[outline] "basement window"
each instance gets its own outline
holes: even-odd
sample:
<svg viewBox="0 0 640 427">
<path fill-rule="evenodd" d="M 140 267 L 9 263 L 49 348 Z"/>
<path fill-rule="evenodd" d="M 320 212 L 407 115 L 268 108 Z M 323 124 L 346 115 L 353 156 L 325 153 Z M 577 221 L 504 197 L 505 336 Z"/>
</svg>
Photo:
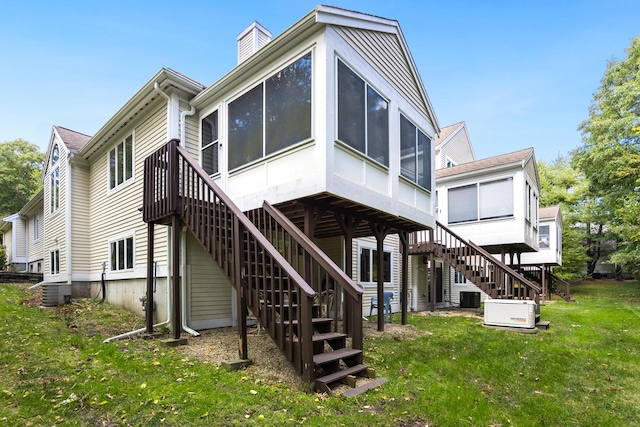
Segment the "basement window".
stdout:
<svg viewBox="0 0 640 427">
<path fill-rule="evenodd" d="M 60 273 L 60 253 L 59 249 L 54 250 L 50 251 L 50 274 L 52 275 L 56 275 Z"/>
<path fill-rule="evenodd" d="M 110 244 L 110 266 L 111 271 L 116 271 L 133 269 L 134 265 L 134 241 L 133 236 L 111 241 Z"/>
</svg>

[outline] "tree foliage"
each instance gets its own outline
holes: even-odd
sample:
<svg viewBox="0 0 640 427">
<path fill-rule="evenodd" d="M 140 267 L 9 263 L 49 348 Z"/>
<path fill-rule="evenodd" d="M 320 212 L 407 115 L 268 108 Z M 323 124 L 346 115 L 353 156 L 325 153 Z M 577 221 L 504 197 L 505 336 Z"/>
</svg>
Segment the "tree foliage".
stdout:
<svg viewBox="0 0 640 427">
<path fill-rule="evenodd" d="M 586 180 L 576 169 L 572 167 L 569 159 L 561 157 L 549 164 L 543 161 L 538 161 L 538 168 L 540 180 L 540 206 L 549 206 L 560 205 L 563 220 L 562 229 L 562 266 L 554 268 L 554 273 L 565 279 L 573 279 L 583 276 L 587 265 L 592 262 L 595 254 L 590 245 L 585 246 L 590 240 L 594 240 L 590 235 L 591 228 L 584 224 L 586 203 L 585 199 L 588 188 Z"/>
<path fill-rule="evenodd" d="M 3 217 L 19 211 L 41 187 L 40 176 L 45 156 L 40 150 L 38 146 L 21 139 L 0 143 L 0 213 Z"/>
<path fill-rule="evenodd" d="M 615 237 L 618 243 L 618 249 L 610 258 L 611 262 L 623 266 L 629 271 L 640 272 L 640 36 L 632 40 L 625 59 L 619 61 L 613 60 L 608 63 L 608 68 L 594 97 L 589 112 L 589 117 L 579 127 L 583 137 L 583 145 L 577 152 L 574 159 L 575 165 L 584 175 L 589 183 L 589 190 L 593 196 L 594 206 L 593 212 L 600 216 L 608 232 Z"/>
</svg>

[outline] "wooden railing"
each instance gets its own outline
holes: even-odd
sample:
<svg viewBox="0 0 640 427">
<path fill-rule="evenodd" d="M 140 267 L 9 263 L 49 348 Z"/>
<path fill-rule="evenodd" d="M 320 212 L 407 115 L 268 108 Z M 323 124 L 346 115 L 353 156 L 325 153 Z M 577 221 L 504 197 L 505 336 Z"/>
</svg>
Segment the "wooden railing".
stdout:
<svg viewBox="0 0 640 427">
<path fill-rule="evenodd" d="M 471 242 L 462 238 L 437 221 L 435 230 L 426 230 L 413 233 L 409 236 L 409 248 L 419 248 L 420 251 L 431 252 L 448 263 L 457 271 L 493 298 L 505 298 L 534 300 L 539 308 L 541 288 L 531 282 L 494 257 L 485 250 Z"/>
<path fill-rule="evenodd" d="M 280 349 L 285 353 L 305 382 L 312 383 L 315 379 L 313 358 L 312 325 L 313 307 L 317 294 L 274 246 L 211 179 L 208 175 L 174 139 L 145 159 L 145 177 L 143 215 L 145 222 L 165 222 L 168 216 L 179 215 L 203 247 L 224 271 L 238 292 L 240 316 L 245 316 L 244 303 L 256 315 Z"/>
<path fill-rule="evenodd" d="M 547 287 L 551 293 L 555 294 L 568 302 L 571 302 L 570 283 L 560 278 L 548 270 L 545 274 L 545 278 L 547 282 Z M 540 266 L 525 266 L 520 269 L 525 277 L 530 278 L 541 286 L 543 286 L 542 279 L 542 272 Z"/>
<path fill-rule="evenodd" d="M 352 336 L 352 348 L 362 350 L 363 341 L 362 330 L 362 289 L 350 278 L 294 224 L 282 213 L 265 201 L 262 208 L 248 212 L 247 215 L 262 233 L 316 292 L 315 304 L 319 307 L 319 316 L 332 318 L 332 329 L 337 332 L 342 322 L 343 332 Z M 345 301 L 340 301 L 343 296 Z"/>
</svg>

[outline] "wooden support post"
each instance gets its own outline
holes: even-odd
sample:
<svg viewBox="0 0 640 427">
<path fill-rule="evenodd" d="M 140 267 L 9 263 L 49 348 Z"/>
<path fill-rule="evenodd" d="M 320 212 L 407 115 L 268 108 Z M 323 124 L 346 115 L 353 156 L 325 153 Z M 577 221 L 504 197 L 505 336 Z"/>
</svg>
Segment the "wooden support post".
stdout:
<svg viewBox="0 0 640 427">
<path fill-rule="evenodd" d="M 180 236 L 181 232 L 180 219 L 179 215 L 175 214 L 172 218 L 172 283 L 173 291 L 172 295 L 173 305 L 173 312 L 172 327 L 173 339 L 177 340 L 180 339 L 181 331 L 181 305 L 180 282 Z"/>
<path fill-rule="evenodd" d="M 407 308 L 409 301 L 407 300 L 408 296 L 408 270 L 409 266 L 408 259 L 409 255 L 408 252 L 408 233 L 405 231 L 401 231 L 403 232 L 398 233 L 400 238 L 402 255 L 401 270 L 401 294 L 400 298 L 401 302 L 401 321 L 402 325 L 407 325 Z"/>
<path fill-rule="evenodd" d="M 543 263 L 541 266 L 541 278 L 542 298 L 542 302 L 546 301 L 547 297 L 547 288 L 548 290 L 546 272 L 546 267 Z"/>
<path fill-rule="evenodd" d="M 436 272 L 437 270 L 435 264 L 435 255 L 434 251 L 431 251 L 429 260 L 430 264 L 430 272 L 429 276 L 430 278 L 429 282 L 430 290 L 430 310 L 431 312 L 435 311 L 436 287 Z M 429 232 L 430 236 L 430 240 L 433 241 L 434 233 L 432 228 Z"/>
<path fill-rule="evenodd" d="M 387 234 L 387 230 L 385 226 L 377 224 L 370 223 L 370 226 L 376 238 L 377 244 L 377 296 L 378 304 L 377 302 L 378 322 L 378 331 L 384 331 L 385 316 L 384 297 L 384 240 Z"/>
<path fill-rule="evenodd" d="M 153 291 L 154 279 L 154 237 L 154 223 L 148 223 L 147 232 L 147 279 L 146 294 L 147 298 L 145 314 L 146 318 L 146 334 L 153 334 L 153 315 L 154 295 Z"/>
<path fill-rule="evenodd" d="M 245 280 L 242 273 L 244 266 L 244 243 L 243 239 L 244 233 L 238 217 L 234 215 L 233 220 L 233 250 L 234 279 L 237 295 L 238 321 L 239 343 L 239 358 L 248 359 L 247 331 L 247 292 Z"/>
<path fill-rule="evenodd" d="M 360 222 L 358 219 L 344 217 L 338 214 L 333 214 L 343 233 L 344 237 L 345 263 L 344 269 L 345 273 L 349 278 L 353 278 L 353 236 Z M 352 301 L 349 299 L 345 299 L 343 307 L 343 332 L 348 335 L 351 336 L 356 333 L 362 334 L 362 331 L 356 331 L 352 330 L 352 326 L 354 323 L 352 320 L 352 316 L 358 316 L 353 318 L 354 320 L 362 317 L 362 312 L 353 313 L 354 307 L 348 305 L 347 301 Z M 359 305 L 361 311 L 362 304 Z M 336 304 L 340 304 L 337 300 Z"/>
</svg>

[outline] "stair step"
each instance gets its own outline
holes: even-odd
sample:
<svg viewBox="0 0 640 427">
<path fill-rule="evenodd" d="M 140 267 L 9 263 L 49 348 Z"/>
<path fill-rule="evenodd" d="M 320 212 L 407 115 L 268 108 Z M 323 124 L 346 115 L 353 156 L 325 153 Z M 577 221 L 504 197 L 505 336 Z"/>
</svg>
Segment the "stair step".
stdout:
<svg viewBox="0 0 640 427">
<path fill-rule="evenodd" d="M 359 364 L 354 366 L 341 370 L 319 378 L 315 380 L 316 384 L 316 388 L 321 391 L 330 392 L 329 384 L 333 383 L 342 379 L 350 375 L 354 375 L 364 371 L 367 369 L 367 365 Z"/>
<path fill-rule="evenodd" d="M 335 332 L 331 332 L 329 333 L 324 333 L 316 334 L 312 335 L 312 340 L 313 342 L 328 341 L 341 338 L 346 337 L 346 334 Z M 293 339 L 294 343 L 299 341 L 299 337 L 295 336 Z"/>
<path fill-rule="evenodd" d="M 550 327 L 550 321 L 539 321 L 536 323 L 536 327 L 540 329 L 549 329 Z"/>
<path fill-rule="evenodd" d="M 341 395 L 348 397 L 354 397 L 359 395 L 369 390 L 377 388 L 382 385 L 389 381 L 387 378 L 382 377 L 367 383 L 355 388 L 346 391 Z"/>
<path fill-rule="evenodd" d="M 313 360 L 316 365 L 320 365 L 340 360 L 346 358 L 354 356 L 362 353 L 362 351 L 348 348 L 344 348 L 333 351 L 325 353 L 314 355 Z"/>
<path fill-rule="evenodd" d="M 330 323 L 334 320 L 330 318 L 313 318 L 312 320 L 312 324 L 314 325 L 321 324 Z M 292 319 L 294 320 L 286 320 L 282 322 L 286 324 L 297 325 L 299 323 L 297 319 Z"/>
</svg>

